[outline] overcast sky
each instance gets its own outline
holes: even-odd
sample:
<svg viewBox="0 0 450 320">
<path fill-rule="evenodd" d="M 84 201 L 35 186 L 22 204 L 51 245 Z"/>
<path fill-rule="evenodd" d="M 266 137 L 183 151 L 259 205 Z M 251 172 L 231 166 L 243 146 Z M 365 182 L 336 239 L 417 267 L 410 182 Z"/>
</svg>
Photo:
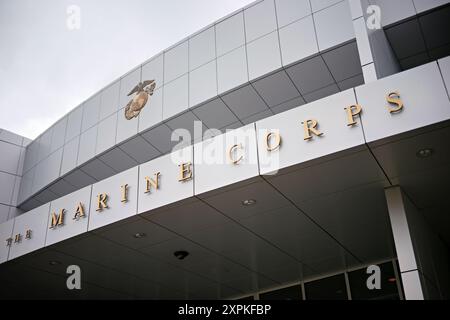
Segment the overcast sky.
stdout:
<svg viewBox="0 0 450 320">
<path fill-rule="evenodd" d="M 0 127 L 33 139 L 72 109 L 96 92 L 131 69 L 159 52 L 218 19 L 252 2 L 252 0 L 0 0 Z M 72 4 L 80 8 L 80 29 L 72 29 L 67 26 L 68 18 L 72 28 L 77 25 L 73 14 L 66 12 Z"/>
</svg>

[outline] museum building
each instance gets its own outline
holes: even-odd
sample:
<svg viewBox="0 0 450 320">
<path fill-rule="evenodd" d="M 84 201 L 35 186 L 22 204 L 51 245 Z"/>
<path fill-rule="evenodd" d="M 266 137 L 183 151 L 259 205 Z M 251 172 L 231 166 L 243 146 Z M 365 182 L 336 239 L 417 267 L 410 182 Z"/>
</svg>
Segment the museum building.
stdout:
<svg viewBox="0 0 450 320">
<path fill-rule="evenodd" d="M 80 104 L 32 141 L 0 128 L 0 299 L 192 299 L 317 300 L 400 299 L 404 300 L 449 299 L 450 295 L 450 142 L 450 5 L 448 0 L 259 0 L 217 21 L 142 63 Z M 81 289 L 68 289 L 68 266 L 77 266 L 81 272 Z"/>
</svg>

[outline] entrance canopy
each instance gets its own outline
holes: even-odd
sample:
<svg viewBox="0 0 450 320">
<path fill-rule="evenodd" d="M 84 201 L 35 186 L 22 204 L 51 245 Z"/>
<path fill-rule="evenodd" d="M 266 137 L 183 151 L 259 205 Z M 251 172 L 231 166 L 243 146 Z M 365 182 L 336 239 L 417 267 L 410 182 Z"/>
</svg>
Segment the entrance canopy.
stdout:
<svg viewBox="0 0 450 320">
<path fill-rule="evenodd" d="M 0 225 L 0 233 L 6 244 L 0 251 L 1 298 L 138 298 L 169 299 L 232 298 L 299 280 L 306 281 L 356 267 L 396 258 L 384 189 L 399 184 L 438 232 L 449 243 L 445 212 L 449 208 L 445 194 L 450 176 L 448 140 L 450 136 L 450 103 L 440 68 L 448 59 L 432 63 L 307 104 L 185 148 L 130 169 L 39 207 Z M 83 291 L 66 290 L 67 270 L 68 265 L 80 266 Z"/>
</svg>

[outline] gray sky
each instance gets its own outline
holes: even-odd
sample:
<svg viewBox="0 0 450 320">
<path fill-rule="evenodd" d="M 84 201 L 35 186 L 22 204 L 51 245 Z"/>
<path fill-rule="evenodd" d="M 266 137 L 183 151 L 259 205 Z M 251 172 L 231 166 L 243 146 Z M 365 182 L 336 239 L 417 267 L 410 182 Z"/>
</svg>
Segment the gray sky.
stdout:
<svg viewBox="0 0 450 320">
<path fill-rule="evenodd" d="M 60 118 L 87 98 L 134 67 L 173 44 L 220 18 L 252 2 L 254 0 L 0 0 L 0 127 L 33 139 Z M 68 13 L 67 8 L 71 5 L 77 5 L 81 11 L 80 29 L 70 30 L 67 26 Z"/>
</svg>

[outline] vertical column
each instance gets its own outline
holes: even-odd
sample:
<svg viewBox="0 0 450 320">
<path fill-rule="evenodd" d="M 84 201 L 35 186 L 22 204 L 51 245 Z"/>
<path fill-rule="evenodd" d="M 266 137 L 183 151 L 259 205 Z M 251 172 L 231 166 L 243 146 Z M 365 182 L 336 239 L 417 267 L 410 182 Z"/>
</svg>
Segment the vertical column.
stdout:
<svg viewBox="0 0 450 320">
<path fill-rule="evenodd" d="M 372 50 L 370 45 L 368 33 L 366 27 L 366 23 L 365 19 L 362 5 L 361 0 L 349 0 L 355 34 L 363 73 L 365 83 L 369 83 L 378 79 L 377 76 L 373 59 Z"/>
<path fill-rule="evenodd" d="M 402 191 L 400 187 L 396 186 L 385 190 L 385 194 L 387 202 L 395 246 L 399 263 L 401 276 L 406 300 L 440 299 L 448 296 L 448 275 L 446 275 L 449 266 L 448 261 L 448 253 L 445 246 L 435 233 L 434 233 L 425 220 L 422 214 L 411 201 Z"/>
<path fill-rule="evenodd" d="M 397 61 L 389 43 L 381 26 L 381 18 L 383 13 L 379 7 L 375 6 L 369 6 L 368 0 L 348 0 L 350 5 L 354 29 L 364 77 L 365 83 L 368 83 L 398 72 L 400 71 L 400 67 Z"/>
</svg>

